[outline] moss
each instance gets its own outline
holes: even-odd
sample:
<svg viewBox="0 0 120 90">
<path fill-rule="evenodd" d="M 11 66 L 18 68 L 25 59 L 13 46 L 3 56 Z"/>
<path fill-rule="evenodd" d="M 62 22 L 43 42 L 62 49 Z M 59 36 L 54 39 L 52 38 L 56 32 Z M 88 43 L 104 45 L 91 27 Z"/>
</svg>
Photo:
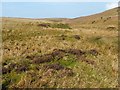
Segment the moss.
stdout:
<svg viewBox="0 0 120 90">
<path fill-rule="evenodd" d="M 73 67 L 76 63 L 76 56 L 69 54 L 70 55 L 66 56 L 58 61 L 59 63 L 66 67 Z"/>
</svg>

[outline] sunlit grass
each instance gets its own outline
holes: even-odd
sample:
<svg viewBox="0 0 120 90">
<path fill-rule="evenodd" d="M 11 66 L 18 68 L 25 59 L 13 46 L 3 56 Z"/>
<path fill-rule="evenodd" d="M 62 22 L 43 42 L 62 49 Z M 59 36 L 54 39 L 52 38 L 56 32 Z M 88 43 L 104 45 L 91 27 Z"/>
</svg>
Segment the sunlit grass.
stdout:
<svg viewBox="0 0 120 90">
<path fill-rule="evenodd" d="M 10 63 L 17 63 L 17 65 L 24 65 L 29 68 L 29 70 L 24 72 L 16 73 L 15 69 L 13 69 L 10 73 L 3 75 L 3 85 L 6 87 L 30 87 L 34 88 L 38 87 L 47 88 L 100 88 L 98 87 L 105 88 L 110 87 L 114 88 L 117 86 L 118 74 L 118 66 L 117 68 L 118 60 L 118 46 L 117 41 L 118 35 L 118 31 L 114 30 L 109 31 L 102 28 L 92 28 L 88 26 L 89 27 L 75 29 L 51 28 L 45 28 L 39 27 L 37 26 L 37 22 L 33 22 L 33 25 L 26 21 L 26 22 L 9 21 L 4 21 L 3 26 L 3 50 L 3 62 L 6 62 L 7 65 L 4 67 L 8 67 Z M 38 56 L 51 53 L 55 49 L 61 49 L 65 50 L 70 48 L 73 49 L 77 49 L 86 52 L 84 56 L 84 57 L 90 61 L 94 61 L 93 65 L 87 63 L 83 61 L 82 62 L 83 58 L 81 58 L 77 60 L 77 56 L 70 54 L 65 54 L 67 55 L 62 58 L 63 59 L 57 60 L 57 58 L 51 62 L 46 63 L 42 64 L 34 64 L 30 62 L 33 62 L 29 59 L 26 59 L 26 56 Z M 74 74 L 70 76 L 66 74 L 69 71 L 61 70 L 44 70 L 44 65 L 57 64 L 55 63 L 59 63 L 66 68 L 71 68 L 74 73 Z M 87 52 L 92 49 L 97 50 L 98 54 L 99 55 L 93 55 Z M 80 39 L 76 39 L 73 35 L 77 35 L 81 38 Z"/>
</svg>

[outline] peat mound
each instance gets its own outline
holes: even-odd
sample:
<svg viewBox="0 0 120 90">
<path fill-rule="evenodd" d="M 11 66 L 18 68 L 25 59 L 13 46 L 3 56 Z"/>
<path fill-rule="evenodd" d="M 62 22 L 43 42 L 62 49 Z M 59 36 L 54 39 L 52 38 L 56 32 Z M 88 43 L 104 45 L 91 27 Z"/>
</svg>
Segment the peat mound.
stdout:
<svg viewBox="0 0 120 90">
<path fill-rule="evenodd" d="M 56 60 L 54 59 L 59 60 L 61 59 L 68 54 L 71 54 L 76 56 L 76 58 L 81 60 L 84 61 L 89 64 L 93 64 L 94 63 L 90 61 L 92 60 L 87 60 L 84 55 L 87 53 L 91 54 L 95 56 L 97 56 L 99 54 L 97 50 L 93 49 L 90 50 L 86 52 L 83 51 L 78 49 L 65 49 L 67 50 L 59 49 L 54 49 L 52 53 L 49 54 L 45 54 L 40 56 L 27 56 L 26 58 L 33 60 L 32 61 L 32 63 L 37 64 L 49 62 Z"/>
</svg>

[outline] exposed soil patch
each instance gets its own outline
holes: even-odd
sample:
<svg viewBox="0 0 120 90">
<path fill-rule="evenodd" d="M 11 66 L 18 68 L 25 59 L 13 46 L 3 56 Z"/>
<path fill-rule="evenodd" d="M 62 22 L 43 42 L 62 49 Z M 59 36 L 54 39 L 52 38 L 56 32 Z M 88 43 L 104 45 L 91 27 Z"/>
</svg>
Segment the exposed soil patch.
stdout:
<svg viewBox="0 0 120 90">
<path fill-rule="evenodd" d="M 31 60 L 34 59 L 34 56 L 26 56 L 26 58 Z"/>
<path fill-rule="evenodd" d="M 28 59 L 32 59 L 32 63 L 37 64 L 49 62 L 56 60 L 60 60 L 61 59 L 68 54 L 71 54 L 76 56 L 76 58 L 81 60 L 89 64 L 95 64 L 90 60 L 86 60 L 84 56 L 86 53 L 86 52 L 76 49 L 68 49 L 64 50 L 60 49 L 54 49 L 52 53 L 48 54 L 46 54 L 39 56 L 30 56 L 32 57 L 28 56 L 27 57 Z M 87 52 L 89 53 L 96 56 L 97 54 L 98 56 L 98 51 L 94 49 L 90 50 Z M 59 65 L 55 65 L 55 67 L 57 67 L 58 66 L 59 68 Z M 54 65 L 52 66 L 50 67 L 54 67 Z M 82 58 L 82 59 L 79 58 L 83 57 Z"/>
<path fill-rule="evenodd" d="M 118 29 L 114 26 L 109 26 L 105 29 L 111 30 Z"/>
<path fill-rule="evenodd" d="M 62 76 L 66 76 L 65 75 L 69 76 L 73 76 L 74 74 L 73 70 L 69 68 L 65 68 L 62 74 Z"/>
<path fill-rule="evenodd" d="M 6 68 L 3 64 L 2 70 L 2 74 L 6 74 L 9 73 L 15 68 L 16 64 L 12 63 L 10 63 Z M 6 65 L 7 65 L 7 64 L 6 63 Z"/>
<path fill-rule="evenodd" d="M 50 62 L 55 60 L 59 60 L 63 58 L 65 56 L 69 54 L 75 55 L 77 59 L 87 63 L 88 64 L 94 65 L 95 63 L 94 61 L 86 59 L 84 55 L 86 54 L 86 52 L 76 49 L 65 49 L 67 50 L 59 49 L 54 49 L 52 53 L 48 54 L 40 55 L 42 56 L 27 56 L 26 58 L 31 60 L 31 64 L 38 64 Z M 5 74 L 10 73 L 14 68 L 18 73 L 20 72 L 24 72 L 28 70 L 29 70 L 29 64 L 24 64 L 26 63 L 20 64 L 13 63 L 9 64 L 7 68 L 5 67 L 3 67 L 3 72 L 2 70 L 3 74 Z M 59 64 L 53 64 L 49 65 L 44 66 L 48 69 L 61 70 L 66 69 L 65 67 Z M 93 55 L 96 56 L 99 54 L 97 50 L 93 49 L 92 49 L 87 52 Z M 5 65 L 6 67 L 7 63 L 4 63 L 3 66 Z M 38 69 L 39 71 L 39 68 Z"/>
<path fill-rule="evenodd" d="M 45 65 L 45 68 L 50 69 L 58 70 L 62 70 L 66 67 L 64 67 L 58 63 L 56 64 Z"/>
<path fill-rule="evenodd" d="M 77 49 L 67 49 L 69 50 L 65 50 L 65 53 L 73 54 L 74 55 L 81 56 L 85 54 L 86 53 L 82 51 Z"/>
<path fill-rule="evenodd" d="M 96 56 L 99 54 L 97 50 L 93 49 L 92 49 L 87 52 L 93 55 Z"/>
<path fill-rule="evenodd" d="M 67 67 L 60 65 L 62 64 L 56 63 L 55 64 L 45 65 L 44 67 L 47 71 L 46 70 L 47 75 L 52 75 L 50 74 L 55 73 L 54 70 L 58 70 L 56 71 L 61 70 L 61 73 L 56 76 L 58 77 L 71 76 L 75 75 L 74 74 L 73 70 L 71 68 L 67 68 Z"/>
<path fill-rule="evenodd" d="M 59 40 L 65 40 L 67 36 L 63 34 L 60 36 L 59 35 Z"/>
<path fill-rule="evenodd" d="M 12 71 L 8 68 L 4 67 L 2 67 L 2 74 L 6 74 L 11 72 Z"/>
<path fill-rule="evenodd" d="M 28 66 L 24 65 L 17 65 L 17 68 L 14 70 L 19 73 L 21 72 L 24 72 L 28 70 L 29 70 Z"/>
<path fill-rule="evenodd" d="M 7 62 L 3 62 L 2 65 L 3 66 L 7 65 Z"/>
<path fill-rule="evenodd" d="M 83 59 L 82 61 L 87 63 L 88 64 L 95 65 L 95 62 L 91 60 L 87 59 Z"/>
<path fill-rule="evenodd" d="M 73 37 L 78 40 L 80 40 L 80 36 L 78 35 L 74 35 Z"/>
<path fill-rule="evenodd" d="M 15 68 L 16 64 L 14 63 L 12 63 L 7 67 L 11 70 L 13 70 Z"/>
<path fill-rule="evenodd" d="M 33 63 L 38 64 L 47 62 L 51 62 L 53 60 L 53 56 L 50 54 L 44 54 L 46 55 L 38 56 L 34 57 L 33 62 Z"/>
<path fill-rule="evenodd" d="M 38 26 L 47 28 L 51 26 L 50 25 L 49 23 L 41 23 L 43 24 L 38 24 Z"/>
<path fill-rule="evenodd" d="M 52 53 L 50 54 L 54 57 L 57 57 L 58 59 L 58 60 L 64 57 L 65 55 L 65 51 L 60 49 L 54 49 Z"/>
<path fill-rule="evenodd" d="M 72 69 L 68 68 L 64 68 L 61 72 L 61 73 L 57 75 L 57 77 L 61 78 L 65 76 L 74 76 L 75 73 L 74 73 Z"/>
</svg>

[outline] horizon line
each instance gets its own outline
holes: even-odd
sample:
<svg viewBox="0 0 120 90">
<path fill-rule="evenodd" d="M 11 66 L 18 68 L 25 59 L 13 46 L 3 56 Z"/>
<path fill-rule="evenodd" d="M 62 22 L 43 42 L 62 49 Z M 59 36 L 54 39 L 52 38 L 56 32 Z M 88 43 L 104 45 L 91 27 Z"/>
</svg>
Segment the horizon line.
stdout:
<svg viewBox="0 0 120 90">
<path fill-rule="evenodd" d="M 13 16 L 14 17 L 10 16 L 0 16 L 0 18 L 14 18 L 27 19 L 73 19 L 78 18 L 85 17 L 98 14 L 111 10 L 117 8 L 119 8 L 119 6 L 111 9 L 105 10 L 104 11 L 92 14 L 80 16 L 73 17 L 69 18 L 71 17 L 36 17 L 38 18 L 34 17 L 25 17 Z"/>
</svg>

